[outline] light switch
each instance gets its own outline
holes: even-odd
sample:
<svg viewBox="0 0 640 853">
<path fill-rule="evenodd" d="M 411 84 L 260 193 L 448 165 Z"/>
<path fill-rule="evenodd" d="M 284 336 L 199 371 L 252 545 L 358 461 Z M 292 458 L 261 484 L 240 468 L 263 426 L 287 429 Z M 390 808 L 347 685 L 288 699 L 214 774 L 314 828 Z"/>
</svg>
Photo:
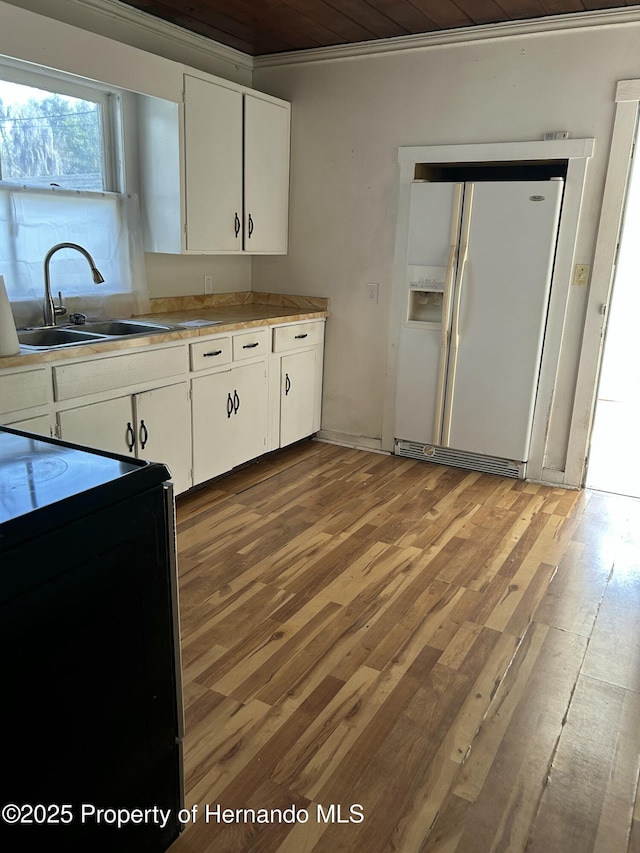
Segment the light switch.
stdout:
<svg viewBox="0 0 640 853">
<path fill-rule="evenodd" d="M 379 285 L 378 283 L 366 283 L 366 296 L 367 300 L 374 303 L 378 303 Z"/>
<path fill-rule="evenodd" d="M 584 264 L 577 264 L 575 267 L 573 284 L 576 286 L 586 286 L 588 283 L 590 271 L 590 265 Z"/>
</svg>

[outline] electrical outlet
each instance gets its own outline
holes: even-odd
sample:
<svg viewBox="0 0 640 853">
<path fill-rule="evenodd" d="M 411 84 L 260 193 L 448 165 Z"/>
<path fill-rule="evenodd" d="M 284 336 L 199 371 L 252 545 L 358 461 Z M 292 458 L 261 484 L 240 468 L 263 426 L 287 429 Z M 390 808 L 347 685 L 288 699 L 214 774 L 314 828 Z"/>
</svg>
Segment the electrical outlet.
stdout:
<svg viewBox="0 0 640 853">
<path fill-rule="evenodd" d="M 576 264 L 574 272 L 574 277 L 573 282 L 574 286 L 586 286 L 588 282 L 589 278 L 590 270 L 590 265 L 584 264 Z"/>
<path fill-rule="evenodd" d="M 374 303 L 378 303 L 379 287 L 379 283 L 366 283 L 366 297 L 367 301 Z"/>
<path fill-rule="evenodd" d="M 213 278 L 210 274 L 204 276 L 204 294 L 213 294 Z"/>
</svg>

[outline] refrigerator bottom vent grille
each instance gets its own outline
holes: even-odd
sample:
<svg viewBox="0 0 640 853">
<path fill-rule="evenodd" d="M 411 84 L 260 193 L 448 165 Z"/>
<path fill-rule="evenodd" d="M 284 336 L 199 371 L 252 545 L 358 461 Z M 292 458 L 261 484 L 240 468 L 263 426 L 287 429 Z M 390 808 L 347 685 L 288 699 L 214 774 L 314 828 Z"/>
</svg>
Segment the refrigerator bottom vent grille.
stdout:
<svg viewBox="0 0 640 853">
<path fill-rule="evenodd" d="M 525 479 L 526 463 L 500 458 L 487 456 L 431 445 L 427 445 L 416 442 L 396 440 L 395 445 L 395 455 L 431 462 L 504 476 L 517 479 Z"/>
</svg>

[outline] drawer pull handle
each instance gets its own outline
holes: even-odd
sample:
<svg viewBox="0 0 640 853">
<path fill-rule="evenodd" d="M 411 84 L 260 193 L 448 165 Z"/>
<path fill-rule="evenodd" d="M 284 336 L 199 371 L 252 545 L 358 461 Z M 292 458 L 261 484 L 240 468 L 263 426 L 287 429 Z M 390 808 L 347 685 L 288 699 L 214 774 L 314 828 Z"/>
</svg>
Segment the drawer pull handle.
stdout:
<svg viewBox="0 0 640 853">
<path fill-rule="evenodd" d="M 307 337 L 308 337 L 308 333 L 305 333 L 301 334 L 295 335 L 295 339 L 303 339 Z"/>
<path fill-rule="evenodd" d="M 230 418 L 233 413 L 233 401 L 230 393 L 228 394 L 227 403 L 227 417 Z"/>
<path fill-rule="evenodd" d="M 144 449 L 146 444 L 148 440 L 149 435 L 148 430 L 143 420 L 141 420 L 140 427 L 140 433 L 141 449 Z"/>
<path fill-rule="evenodd" d="M 238 236 L 240 231 L 241 223 L 237 213 L 236 211 L 235 216 L 234 225 L 235 235 L 236 239 Z"/>
<path fill-rule="evenodd" d="M 254 223 L 251 214 L 249 214 L 248 217 L 248 237 L 251 238 L 254 228 Z"/>
<path fill-rule="evenodd" d="M 243 345 L 243 349 L 247 349 L 254 348 L 259 346 L 259 342 L 258 341 L 253 343 Z"/>
<path fill-rule="evenodd" d="M 240 399 L 236 389 L 234 389 L 233 406 L 234 415 L 235 413 L 236 415 L 238 411 L 240 406 Z"/>
<path fill-rule="evenodd" d="M 127 444 L 129 452 L 133 452 L 135 444 L 135 433 L 131 423 L 127 422 L 127 431 L 126 429 L 127 437 Z"/>
<path fill-rule="evenodd" d="M 285 380 L 286 378 L 285 385 L 285 396 L 287 396 L 291 388 L 291 382 L 288 374 L 285 374 Z"/>
<path fill-rule="evenodd" d="M 222 352 L 222 350 L 218 350 L 214 351 L 203 353 L 203 357 L 211 357 L 220 355 Z"/>
</svg>

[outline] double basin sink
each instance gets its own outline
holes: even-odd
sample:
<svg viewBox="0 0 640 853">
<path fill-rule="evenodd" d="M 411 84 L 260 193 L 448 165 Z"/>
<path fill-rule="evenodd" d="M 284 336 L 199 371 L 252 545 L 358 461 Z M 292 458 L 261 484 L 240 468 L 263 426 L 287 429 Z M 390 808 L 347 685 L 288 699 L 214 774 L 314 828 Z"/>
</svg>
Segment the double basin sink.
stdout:
<svg viewBox="0 0 640 853">
<path fill-rule="evenodd" d="M 180 327 L 175 326 L 135 321 L 136 320 L 121 320 L 89 321 L 79 326 L 61 326 L 34 328 L 18 330 L 18 339 L 22 348 L 26 350 L 41 350 L 79 345 L 134 335 L 146 335 L 172 331 Z"/>
</svg>

